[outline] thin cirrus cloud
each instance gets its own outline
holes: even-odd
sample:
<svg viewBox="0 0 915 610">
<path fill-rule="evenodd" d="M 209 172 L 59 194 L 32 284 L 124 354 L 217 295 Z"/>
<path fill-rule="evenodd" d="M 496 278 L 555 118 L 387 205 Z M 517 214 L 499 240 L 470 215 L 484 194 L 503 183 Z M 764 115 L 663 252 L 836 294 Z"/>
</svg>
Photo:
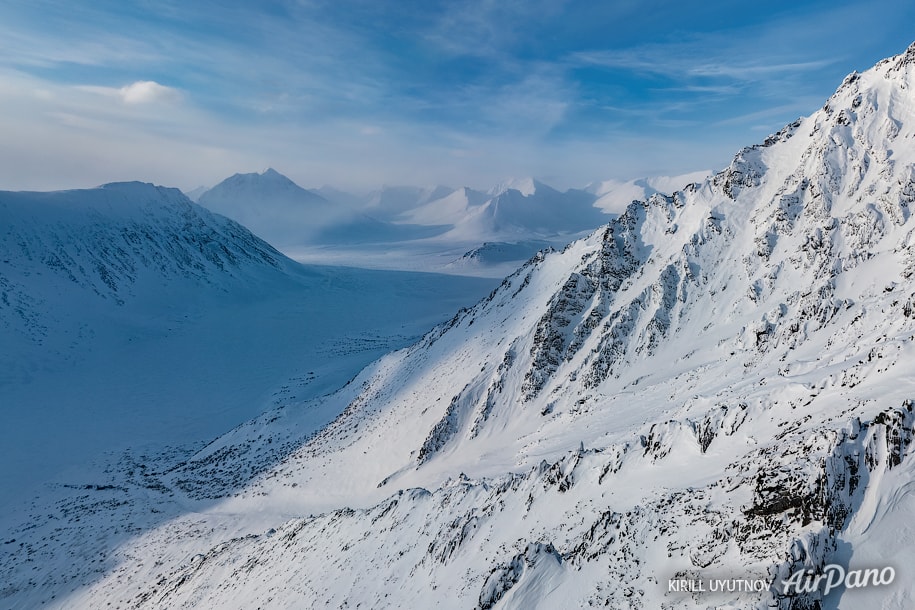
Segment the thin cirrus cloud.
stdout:
<svg viewBox="0 0 915 610">
<path fill-rule="evenodd" d="M 738 60 L 724 55 L 716 57 L 711 53 L 713 62 L 708 60 L 709 51 L 702 52 L 702 58 L 697 57 L 698 49 L 692 49 L 692 53 L 672 52 L 677 49 L 667 46 L 620 51 L 606 51 L 574 53 L 569 59 L 571 63 L 662 75 L 676 79 L 684 80 L 697 77 L 719 77 L 732 79 L 738 81 L 756 81 L 770 76 L 813 71 L 836 63 L 836 58 L 823 59 L 814 61 L 764 64 L 761 59 L 755 58 L 754 63 Z M 702 47 L 712 46 L 705 43 Z"/>
<path fill-rule="evenodd" d="M 277 165 L 302 184 L 369 188 L 381 183 L 452 183 L 486 188 L 512 174 L 534 174 L 571 187 L 602 179 L 678 173 L 726 164 L 734 151 L 819 106 L 846 74 L 906 48 L 915 7 L 901 0 L 876 0 L 866 12 L 850 1 L 801 0 L 755 5 L 737 15 L 724 0 L 682 3 L 675 8 L 659 0 L 595 4 L 578 0 L 467 0 L 368 4 L 357 0 L 274 0 L 268 3 L 192 2 L 123 3 L 112 0 L 0 4 L 0 188 L 44 188 L 93 184 L 113 179 L 146 179 L 187 188 L 212 183 L 235 172 Z"/>
</svg>

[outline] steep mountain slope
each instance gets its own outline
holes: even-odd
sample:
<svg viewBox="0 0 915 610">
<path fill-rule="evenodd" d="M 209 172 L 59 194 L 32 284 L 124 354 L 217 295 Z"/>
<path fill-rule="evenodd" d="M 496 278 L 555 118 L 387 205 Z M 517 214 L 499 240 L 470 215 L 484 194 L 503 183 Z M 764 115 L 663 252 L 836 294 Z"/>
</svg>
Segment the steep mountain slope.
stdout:
<svg viewBox="0 0 915 610">
<path fill-rule="evenodd" d="M 570 607 L 910 608 L 915 601 L 911 575 L 914 380 L 909 372 L 915 359 L 915 225 L 910 208 L 915 198 L 915 44 L 905 53 L 847 79 L 821 110 L 738 154 L 728 168 L 702 184 L 632 204 L 607 226 L 562 250 L 535 256 L 484 300 L 407 348 L 379 359 L 333 396 L 281 407 L 227 434 L 192 456 L 147 458 L 148 465 L 110 468 L 77 493 L 53 496 L 54 509 L 10 529 L 1 570 L 12 605 L 52 601 L 64 607 L 254 607 L 258 606 L 499 608 Z M 831 562 L 849 569 L 893 567 L 897 580 L 864 590 L 840 587 L 824 598 L 823 584 L 793 590 L 784 583 L 800 570 L 823 575 Z M 679 591 L 669 580 L 740 578 L 749 590 Z M 308 420 L 315 410 L 342 413 L 319 431 Z M 151 525 L 150 506 L 166 516 Z"/>
<path fill-rule="evenodd" d="M 1 445 L 6 449 L 0 471 L 4 503 L 23 496 L 23 487 L 71 466 L 78 466 L 97 453 L 147 443 L 182 443 L 202 441 L 258 414 L 281 397 L 316 395 L 334 390 L 377 356 L 413 341 L 432 324 L 491 289 L 491 282 L 465 278 L 297 265 L 239 225 L 190 202 L 176 190 L 132 183 L 53 193 L 0 193 L 0 377 Z"/>
</svg>

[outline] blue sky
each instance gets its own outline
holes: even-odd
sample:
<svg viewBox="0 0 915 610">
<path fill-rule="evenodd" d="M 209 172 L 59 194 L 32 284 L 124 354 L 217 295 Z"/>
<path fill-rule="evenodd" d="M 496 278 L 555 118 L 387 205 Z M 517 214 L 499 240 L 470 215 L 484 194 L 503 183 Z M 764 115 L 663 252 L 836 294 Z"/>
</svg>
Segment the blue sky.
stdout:
<svg viewBox="0 0 915 610">
<path fill-rule="evenodd" d="M 789 121 L 817 110 L 851 70 L 865 70 L 881 58 L 902 52 L 915 38 L 915 4 L 909 0 L 722 2 L 489 0 L 447 1 L 288 0 L 211 2 L 135 0 L 5 0 L 0 6 L 0 189 L 53 189 L 137 179 L 185 188 L 212 184 L 233 173 L 275 167 L 304 186 L 332 185 L 359 190 L 385 184 L 447 184 L 486 188 L 506 178 L 531 175 L 564 188 L 604 179 L 676 174 L 723 167 L 740 147 L 757 142 Z"/>
</svg>

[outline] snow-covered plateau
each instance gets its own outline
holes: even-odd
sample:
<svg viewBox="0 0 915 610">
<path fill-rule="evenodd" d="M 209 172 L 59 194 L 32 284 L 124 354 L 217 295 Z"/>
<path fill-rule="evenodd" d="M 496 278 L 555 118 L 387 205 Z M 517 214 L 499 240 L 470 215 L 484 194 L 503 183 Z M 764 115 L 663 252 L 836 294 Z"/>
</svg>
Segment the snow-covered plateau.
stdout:
<svg viewBox="0 0 915 610">
<path fill-rule="evenodd" d="M 915 218 L 915 44 L 905 52 L 845 81 L 820 110 L 737 154 L 729 167 L 700 184 L 632 203 L 607 225 L 560 251 L 543 251 L 511 275 L 489 296 L 407 347 L 379 358 L 333 394 L 281 404 L 194 451 L 132 452 L 42 489 L 34 499 L 3 517 L 0 604 L 13 607 L 224 608 L 322 607 L 405 608 L 908 608 L 915 607 L 915 412 Z M 798 570 L 811 577 L 893 568 L 892 582 L 866 587 L 785 587 Z M 713 579 L 764 582 L 766 587 L 711 591 L 671 585 Z"/>
</svg>

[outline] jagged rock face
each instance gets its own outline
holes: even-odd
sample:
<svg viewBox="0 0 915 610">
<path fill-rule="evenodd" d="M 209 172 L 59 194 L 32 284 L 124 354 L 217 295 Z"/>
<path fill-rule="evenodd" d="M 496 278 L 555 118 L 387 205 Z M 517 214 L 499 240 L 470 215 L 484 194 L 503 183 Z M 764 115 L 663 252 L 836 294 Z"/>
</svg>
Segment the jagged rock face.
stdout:
<svg viewBox="0 0 915 610">
<path fill-rule="evenodd" d="M 865 73 L 851 75 L 821 110 L 737 155 L 731 166 L 700 186 L 634 203 L 611 224 L 560 252 L 538 254 L 491 295 L 409 348 L 382 358 L 334 395 L 266 414 L 169 468 L 145 473 L 150 506 L 214 501 L 212 512 L 189 514 L 172 507 L 169 520 L 122 546 L 107 559 L 118 569 L 72 574 L 69 582 L 93 582 L 67 599 L 69 603 L 129 607 L 262 605 L 523 608 L 597 605 L 613 607 L 822 607 L 822 590 L 791 595 L 780 584 L 799 568 L 818 572 L 848 545 L 866 554 L 871 531 L 903 519 L 883 502 L 903 473 L 914 472 L 910 365 L 915 355 L 914 227 L 909 208 L 915 197 L 915 70 L 910 51 Z M 668 590 L 668 580 L 706 574 L 766 579 L 765 591 L 721 593 L 711 598 Z M 336 408 L 342 415 L 316 435 L 300 435 L 311 409 Z M 118 514 L 111 537 L 136 526 L 136 501 Z M 130 497 L 137 475 L 110 474 L 124 491 L 97 492 Z M 130 565 L 130 557 L 156 555 L 158 565 Z M 904 591 L 886 600 L 904 608 L 913 596 Z M 26 577 L 6 565 L 10 583 Z M 48 577 L 48 591 L 69 586 Z"/>
</svg>

